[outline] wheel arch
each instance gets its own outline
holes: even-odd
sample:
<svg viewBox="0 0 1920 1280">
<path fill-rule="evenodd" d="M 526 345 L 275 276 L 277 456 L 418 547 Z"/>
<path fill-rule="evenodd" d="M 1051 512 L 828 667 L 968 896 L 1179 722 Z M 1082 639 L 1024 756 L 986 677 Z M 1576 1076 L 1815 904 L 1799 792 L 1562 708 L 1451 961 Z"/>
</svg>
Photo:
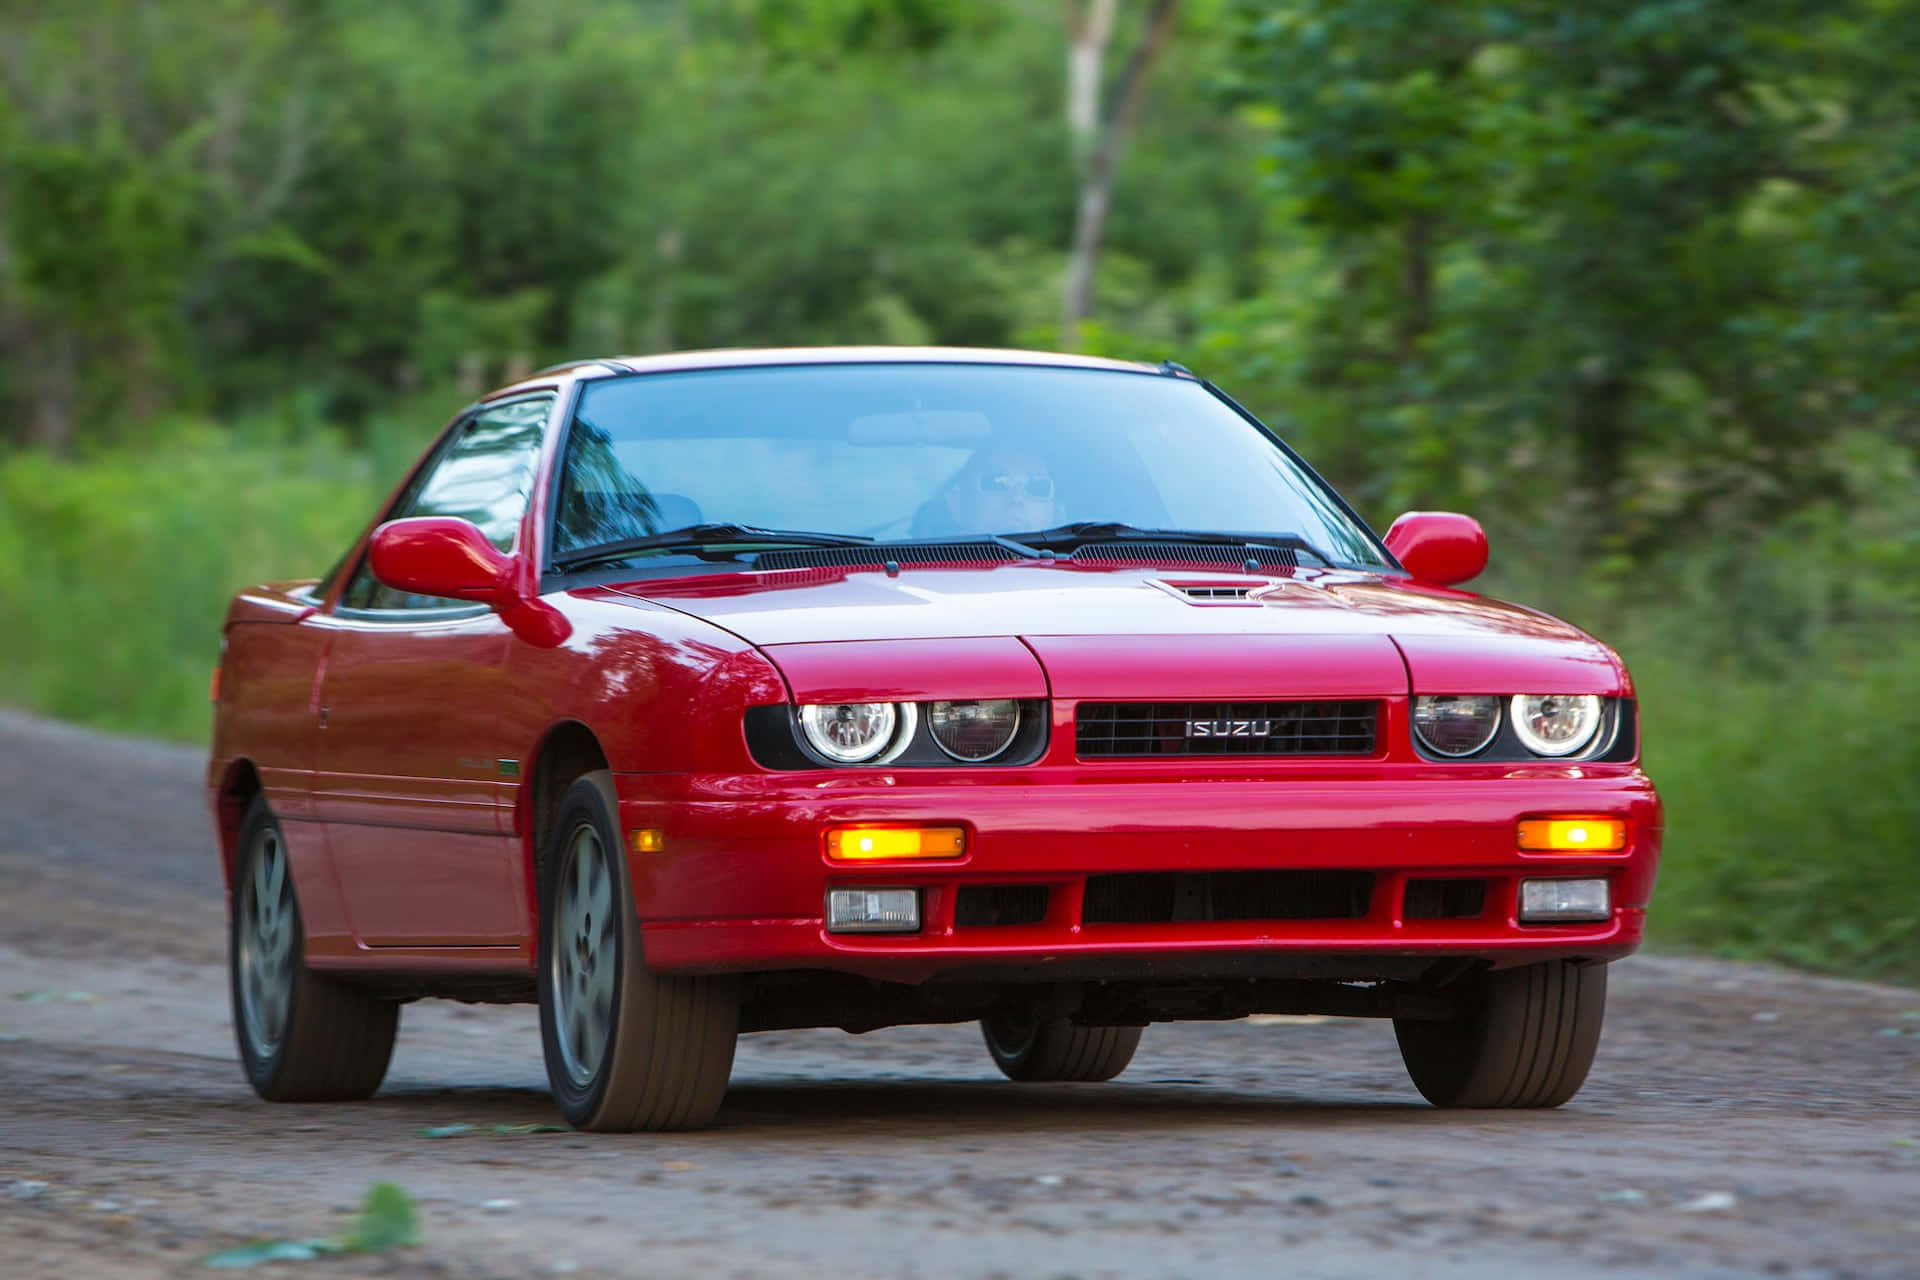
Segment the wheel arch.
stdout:
<svg viewBox="0 0 1920 1280">
<path fill-rule="evenodd" d="M 529 915 L 528 937 L 537 943 L 540 914 L 540 896 L 549 831 L 562 798 L 574 780 L 587 773 L 611 767 L 599 737 L 585 724 L 577 720 L 565 720 L 552 725 L 539 743 L 516 807 L 519 828 L 524 834 L 522 849 Z"/>
<path fill-rule="evenodd" d="M 223 880 L 230 893 L 232 888 L 239 848 L 240 830 L 248 809 L 263 789 L 258 769 L 247 757 L 238 757 L 228 763 L 215 794 L 214 806 Z"/>
</svg>

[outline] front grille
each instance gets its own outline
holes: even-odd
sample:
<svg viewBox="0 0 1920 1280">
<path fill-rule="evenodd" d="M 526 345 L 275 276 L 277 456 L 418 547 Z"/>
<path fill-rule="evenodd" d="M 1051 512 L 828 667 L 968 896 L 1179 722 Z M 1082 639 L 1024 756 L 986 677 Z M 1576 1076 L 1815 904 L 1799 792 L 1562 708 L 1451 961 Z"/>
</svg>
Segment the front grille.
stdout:
<svg viewBox="0 0 1920 1280">
<path fill-rule="evenodd" d="M 1083 916 L 1085 924 L 1142 924 L 1203 921 L 1351 920 L 1367 916 L 1375 877 L 1369 872 L 1326 870 L 1289 870 L 1192 873 L 1139 873 L 1090 876 L 1086 882 Z"/>
<path fill-rule="evenodd" d="M 1076 751 L 1081 758 L 1180 756 L 1366 756 L 1374 753 L 1380 702 L 1360 699 L 1334 701 L 1268 702 L 1081 703 L 1076 714 Z"/>
<path fill-rule="evenodd" d="M 982 927 L 1038 924 L 1045 919 L 1050 895 L 1048 887 L 1043 885 L 1007 885 L 1003 886 L 963 886 L 957 892 L 954 924 L 958 927 Z"/>
</svg>

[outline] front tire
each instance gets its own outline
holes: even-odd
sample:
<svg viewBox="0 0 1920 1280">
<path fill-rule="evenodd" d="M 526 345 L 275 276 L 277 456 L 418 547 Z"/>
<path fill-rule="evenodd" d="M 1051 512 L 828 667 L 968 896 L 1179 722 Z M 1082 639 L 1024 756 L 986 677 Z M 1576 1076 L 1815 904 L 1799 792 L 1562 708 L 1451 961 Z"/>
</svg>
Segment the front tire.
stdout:
<svg viewBox="0 0 1920 1280">
<path fill-rule="evenodd" d="M 283 1102 L 348 1101 L 370 1098 L 385 1077 L 394 1045 L 400 1006 L 314 973 L 304 964 L 304 934 L 284 837 L 262 794 L 254 798 L 242 822 L 230 913 L 229 966 L 235 1031 L 243 1068 L 256 1093 L 264 1099 Z"/>
<path fill-rule="evenodd" d="M 1556 961 L 1485 973 L 1471 983 L 1454 1018 L 1436 1021 L 1395 1019 L 1395 1031 L 1404 1062 L 1416 1087 L 1435 1106 L 1445 1108 L 1555 1108 L 1572 1098 L 1584 1083 L 1596 1053 L 1605 1013 L 1607 966 Z"/>
<path fill-rule="evenodd" d="M 738 1032 L 738 981 L 729 977 L 669 977 L 646 970 L 611 774 L 600 770 L 577 780 L 562 798 L 548 844 L 541 904 L 539 992 L 544 1053 L 552 1094 L 565 1120 L 576 1128 L 599 1131 L 686 1130 L 710 1124 L 725 1094 Z"/>
<path fill-rule="evenodd" d="M 983 1038 L 996 1065 L 1009 1079 L 1021 1082 L 1098 1082 L 1112 1079 L 1127 1068 L 1140 1042 L 1143 1028 L 1135 1026 L 1080 1027 L 1063 1018 L 1041 1018 L 1031 1014 L 999 1011 L 980 1019 Z"/>
</svg>

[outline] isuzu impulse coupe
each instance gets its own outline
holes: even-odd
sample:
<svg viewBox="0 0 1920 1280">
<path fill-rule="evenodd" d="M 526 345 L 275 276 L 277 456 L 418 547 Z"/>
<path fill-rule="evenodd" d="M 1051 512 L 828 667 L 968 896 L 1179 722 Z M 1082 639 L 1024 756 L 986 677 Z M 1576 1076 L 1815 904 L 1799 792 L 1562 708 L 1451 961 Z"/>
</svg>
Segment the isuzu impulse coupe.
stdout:
<svg viewBox="0 0 1920 1280">
<path fill-rule="evenodd" d="M 458 416 L 331 574 L 241 592 L 226 621 L 209 789 L 230 896 L 232 1001 L 244 1070 L 261 1096 L 287 1101 L 367 1097 L 383 1080 L 402 1002 L 426 996 L 539 1004 L 547 1070 L 561 1114 L 587 1130 L 672 1129 L 705 1125 L 721 1105 L 739 1032 L 978 1020 L 996 1066 L 1018 1081 L 1102 1081 L 1125 1069 L 1148 1023 L 1289 1011 L 1390 1018 L 1414 1086 L 1440 1107 L 1553 1107 L 1583 1084 L 1601 1031 L 1608 963 L 1638 946 L 1658 855 L 1662 810 L 1640 762 L 1632 683 L 1611 650 L 1553 617 L 1454 589 L 1486 564 L 1482 529 L 1460 514 L 1409 513 L 1380 539 L 1279 438 L 1186 369 L 1021 352 L 886 348 L 714 352 L 572 363 L 494 393 Z"/>
</svg>

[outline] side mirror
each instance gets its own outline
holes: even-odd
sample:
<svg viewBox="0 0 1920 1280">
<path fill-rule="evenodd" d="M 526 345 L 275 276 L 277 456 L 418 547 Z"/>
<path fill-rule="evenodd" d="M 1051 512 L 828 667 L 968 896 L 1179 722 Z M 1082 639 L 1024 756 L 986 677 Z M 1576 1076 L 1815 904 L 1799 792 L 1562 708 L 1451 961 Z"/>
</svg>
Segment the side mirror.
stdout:
<svg viewBox="0 0 1920 1280">
<path fill-rule="evenodd" d="M 527 559 L 501 553 L 472 522 L 453 517 L 414 517 L 390 521 L 378 527 L 371 538 L 369 553 L 373 574 L 385 585 L 408 593 L 488 603 L 519 638 L 537 647 L 554 647 L 567 641 L 572 626 L 558 609 L 538 597 L 537 579 Z"/>
<path fill-rule="evenodd" d="M 389 521 L 375 530 L 370 543 L 370 562 L 374 576 L 386 586 L 414 594 L 492 603 L 509 567 L 509 558 L 493 546 L 477 526 L 463 519 L 448 517 L 416 517 Z"/>
<path fill-rule="evenodd" d="M 1385 544 L 1413 578 L 1430 584 L 1448 586 L 1468 581 L 1483 572 L 1488 560 L 1488 542 L 1480 523 L 1465 515 L 1446 512 L 1408 512 L 1396 519 L 1385 536 Z"/>
</svg>

